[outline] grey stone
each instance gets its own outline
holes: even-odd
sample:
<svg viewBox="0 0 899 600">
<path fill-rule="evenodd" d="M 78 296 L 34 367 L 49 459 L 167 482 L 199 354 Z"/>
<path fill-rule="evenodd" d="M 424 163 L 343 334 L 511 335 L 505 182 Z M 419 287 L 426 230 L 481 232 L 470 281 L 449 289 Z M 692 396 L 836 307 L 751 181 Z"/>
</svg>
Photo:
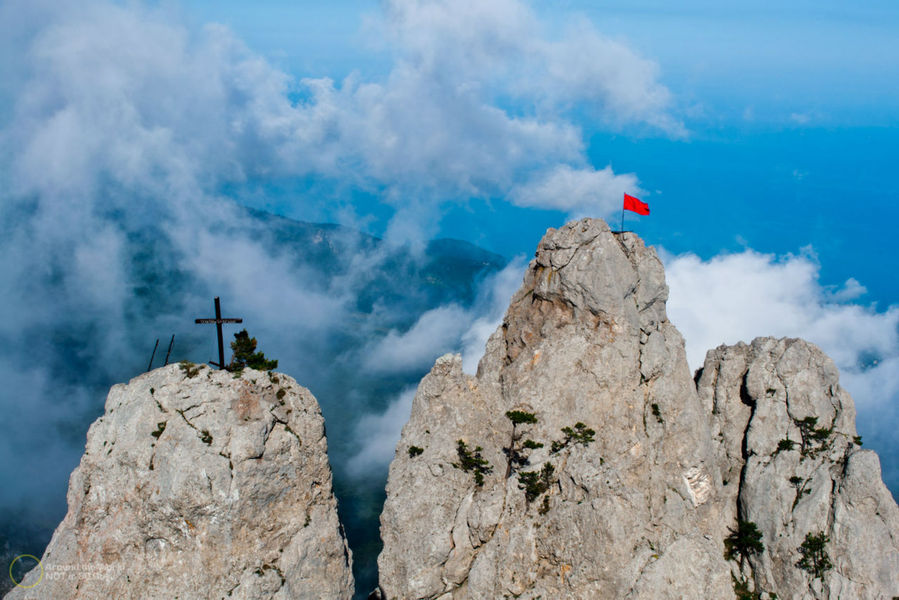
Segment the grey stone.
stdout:
<svg viewBox="0 0 899 600">
<path fill-rule="evenodd" d="M 798 339 L 757 338 L 749 345 L 722 346 L 708 353 L 699 383 L 700 396 L 711 399 L 714 426 L 720 433 L 720 462 L 724 475 L 735 483 L 727 488 L 741 518 L 758 524 L 766 551 L 750 558 L 747 573 L 756 590 L 777 594 L 778 598 L 892 598 L 899 595 L 899 509 L 882 481 L 877 454 L 860 448 L 856 441 L 854 400 L 839 385 L 837 367 L 814 345 Z M 808 534 L 826 534 L 830 540 L 826 549 L 833 567 L 818 579 L 798 567 L 799 549 Z M 808 417 L 816 420 L 802 433 L 799 424 Z"/>
<path fill-rule="evenodd" d="M 441 356 L 420 383 L 390 469 L 382 518 L 378 598 L 458 598 L 734 598 L 738 583 L 758 599 L 890 599 L 899 596 L 899 508 L 882 482 L 877 454 L 859 447 L 853 400 L 840 386 L 836 367 L 817 347 L 802 340 L 763 338 L 709 351 L 703 369 L 691 378 L 680 333 L 667 319 L 665 274 L 656 253 L 632 233 L 612 233 L 603 221 L 586 219 L 547 232 L 500 326 L 489 339 L 476 376 L 465 375 L 459 355 Z M 194 372 L 173 364 L 112 388 L 104 415 L 91 426 L 84 457 L 70 479 L 68 512 L 43 556 L 44 578 L 32 589 L 15 588 L 6 598 L 351 598 L 351 557 L 337 516 L 321 413 L 313 396 L 287 376 L 247 370 L 239 377 L 202 366 Z M 765 549 L 742 560 L 725 558 L 725 541 L 741 520 L 756 524 Z M 817 577 L 797 565 L 808 534 L 826 536 L 830 568 Z M 532 412 L 537 422 L 513 424 L 506 411 Z M 34 585 L 42 575 L 36 568 L 21 584 Z"/>
<path fill-rule="evenodd" d="M 711 442 L 708 417 L 698 398 L 686 363 L 682 338 L 666 317 L 667 288 L 659 258 L 633 234 L 613 234 L 602 220 L 583 220 L 546 234 L 501 327 L 490 340 L 476 377 L 463 375 L 459 356 L 442 356 L 420 386 L 390 470 L 381 529 L 385 547 L 379 558 L 380 585 L 387 598 L 537 598 L 632 598 L 727 597 L 732 594 L 729 568 L 723 558 L 722 514 L 710 481 L 717 446 Z M 513 443 L 513 426 L 504 414 L 511 409 L 535 413 L 538 423 L 514 428 L 516 450 L 529 438 L 545 446 L 527 452 L 529 465 L 513 465 L 504 451 Z M 481 486 L 458 465 L 457 441 L 463 439 L 469 448 L 479 446 L 492 467 Z M 550 487 L 529 503 L 519 483 L 520 472 L 540 471 L 548 462 L 554 469 Z M 550 444 L 564 440 L 562 429 L 580 422 L 597 432 L 589 445 L 573 443 L 553 454 Z M 426 449 L 420 456 L 410 457 L 406 449 L 412 444 Z"/>
<path fill-rule="evenodd" d="M 603 221 L 586 219 L 546 233 L 501 326 L 490 338 L 475 377 L 463 374 L 460 356 L 442 356 L 421 382 L 390 469 L 381 526 L 384 547 L 379 559 L 379 593 L 386 598 L 734 598 L 739 583 L 762 598 L 892 598 L 899 595 L 899 510 L 881 480 L 877 456 L 857 446 L 852 398 L 839 386 L 837 368 L 814 346 L 800 340 L 764 338 L 711 351 L 695 383 L 688 370 L 682 337 L 666 317 L 667 288 L 659 257 L 632 233 L 614 234 Z M 725 540 L 743 519 L 757 524 L 766 550 L 743 562 L 725 559 Z M 796 565 L 807 533 L 829 535 L 827 550 L 834 566 L 817 579 Z M 562 429 L 580 422 L 595 431 L 595 440 L 587 444 L 569 443 L 555 453 L 551 445 L 567 438 Z M 458 450 L 459 440 L 489 464 L 480 484 Z M 533 486 L 530 501 L 520 481 L 523 473 L 541 473 L 548 463 L 554 468 L 547 487 Z M 538 422 L 514 426 L 505 414 L 512 409 L 534 413 Z M 524 449 L 525 440 L 543 443 L 541 448 Z M 425 449 L 419 456 L 408 453 L 410 445 Z"/>
<path fill-rule="evenodd" d="M 235 599 L 352 598 L 351 557 L 337 516 L 322 416 L 315 398 L 287 375 L 245 370 L 240 378 L 200 365 L 192 378 L 177 364 L 155 370 L 111 389 L 104 414 L 89 429 L 84 457 L 71 476 L 68 494 L 69 510 L 42 557 L 43 577 L 32 589 L 15 588 L 5 598 L 114 599 L 230 598 Z M 21 581 L 26 587 L 35 583 L 42 574 L 35 568 Z"/>
</svg>

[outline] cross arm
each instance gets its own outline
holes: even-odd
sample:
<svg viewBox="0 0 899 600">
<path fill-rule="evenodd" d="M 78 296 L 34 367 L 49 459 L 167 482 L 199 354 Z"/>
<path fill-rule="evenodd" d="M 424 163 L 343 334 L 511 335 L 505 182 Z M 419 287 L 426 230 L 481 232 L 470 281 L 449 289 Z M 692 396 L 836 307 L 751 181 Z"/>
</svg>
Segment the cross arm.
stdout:
<svg viewBox="0 0 899 600">
<path fill-rule="evenodd" d="M 195 319 L 195 323 L 199 324 L 216 323 L 242 323 L 242 318 L 204 318 L 202 319 Z"/>
</svg>

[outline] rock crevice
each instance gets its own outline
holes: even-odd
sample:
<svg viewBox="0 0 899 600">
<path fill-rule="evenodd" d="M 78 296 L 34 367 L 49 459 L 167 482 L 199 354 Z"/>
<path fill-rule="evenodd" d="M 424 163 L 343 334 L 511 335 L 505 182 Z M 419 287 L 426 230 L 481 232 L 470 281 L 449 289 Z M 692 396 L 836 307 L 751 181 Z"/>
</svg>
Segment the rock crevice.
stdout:
<svg viewBox="0 0 899 600">
<path fill-rule="evenodd" d="M 459 356 L 442 356 L 420 385 L 390 469 L 381 527 L 384 548 L 379 558 L 380 594 L 388 598 L 735 598 L 889 598 L 899 595 L 899 519 L 895 503 L 882 483 L 875 454 L 857 447 L 852 400 L 839 386 L 836 368 L 816 347 L 800 340 L 762 339 L 711 350 L 702 369 L 690 376 L 681 336 L 666 316 L 667 287 L 659 257 L 632 233 L 613 234 L 603 221 L 587 219 L 548 231 L 473 377 L 463 374 Z M 765 549 L 738 562 L 725 560 L 725 541 L 743 520 L 757 526 Z M 833 566 L 816 578 L 797 565 L 806 535 L 825 534 Z M 459 439 L 493 468 L 479 479 L 458 465 Z M 531 414 L 528 425 L 517 425 L 509 410 Z M 420 455 L 406 452 L 411 445 L 425 448 Z"/>
<path fill-rule="evenodd" d="M 378 595 L 392 600 L 487 598 L 621 598 L 631 600 L 681 598 L 877 599 L 899 597 L 899 508 L 882 482 L 877 454 L 860 447 L 852 398 L 840 387 L 837 368 L 817 347 L 803 340 L 765 338 L 710 350 L 702 368 L 690 375 L 681 335 L 666 316 L 668 290 L 659 256 L 633 233 L 613 233 L 602 220 L 584 219 L 546 233 L 502 322 L 490 338 L 475 377 L 463 373 L 460 355 L 442 355 L 419 385 L 390 470 L 382 516 Z M 85 454 L 69 481 L 69 510 L 42 558 L 45 569 L 73 566 L 41 582 L 40 598 L 352 598 L 351 556 L 336 511 L 323 422 L 316 399 L 288 376 L 245 369 L 241 375 L 186 364 L 163 367 L 110 390 L 105 413 L 90 427 Z M 18 587 L 6 598 L 23 600 L 30 592 Z M 21 583 L 29 586 L 41 576 L 35 569 Z"/>
<path fill-rule="evenodd" d="M 40 598 L 93 599 L 99 598 L 231 598 L 235 599 L 352 598 L 351 556 L 337 517 L 322 417 L 315 397 L 286 375 L 245 370 L 240 377 L 203 367 L 170 365 L 133 379 L 128 385 L 114 385 L 107 399 L 105 414 L 90 427 L 84 457 L 72 475 L 68 492 L 69 511 L 52 538 L 42 560 L 44 575 L 37 588 Z M 13 600 L 30 597 L 31 590 L 17 587 L 6 598 Z M 34 584 L 41 575 L 37 569 L 26 576 L 22 585 Z"/>
</svg>

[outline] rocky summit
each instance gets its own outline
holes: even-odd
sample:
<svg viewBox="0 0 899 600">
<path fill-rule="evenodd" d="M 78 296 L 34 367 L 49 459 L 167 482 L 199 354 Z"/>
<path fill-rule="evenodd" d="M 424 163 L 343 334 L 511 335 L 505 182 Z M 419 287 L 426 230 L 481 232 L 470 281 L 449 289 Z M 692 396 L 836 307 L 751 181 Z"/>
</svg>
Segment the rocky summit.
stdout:
<svg viewBox="0 0 899 600">
<path fill-rule="evenodd" d="M 443 355 L 420 383 L 390 469 L 382 516 L 379 585 L 370 597 L 391 599 L 590 599 L 889 600 L 899 598 L 899 508 L 882 482 L 877 454 L 860 446 L 852 398 L 840 387 L 837 368 L 816 346 L 802 340 L 765 338 L 711 350 L 699 372 L 689 372 L 682 337 L 666 315 L 666 279 L 658 255 L 631 232 L 612 232 L 604 221 L 586 219 L 546 232 L 500 327 L 491 336 L 475 377 L 463 373 L 460 355 Z M 70 479 L 67 516 L 56 531 L 42 561 L 7 598 L 260 599 L 350 598 L 353 594 L 350 553 L 338 520 L 321 413 L 314 397 L 288 376 L 246 369 L 239 375 L 185 363 L 158 369 L 110 390 L 104 415 L 90 428 L 84 457 Z"/>
<path fill-rule="evenodd" d="M 72 474 L 68 492 L 68 513 L 54 534 L 41 562 L 6 599 L 164 599 L 229 598 L 235 599 L 352 598 L 351 557 L 337 516 L 322 416 L 314 396 L 288 376 L 245 369 L 240 375 L 184 363 L 158 369 L 110 389 L 103 415 L 90 428 L 83 460 Z"/>
<path fill-rule="evenodd" d="M 757 524 L 766 550 L 748 555 L 745 566 L 757 589 L 776 593 L 778 598 L 894 598 L 899 596 L 899 508 L 882 482 L 878 454 L 861 448 L 855 427 L 855 410 L 851 396 L 839 386 L 837 368 L 817 347 L 802 340 L 761 338 L 748 345 L 723 346 L 709 352 L 698 379 L 699 394 L 707 413 L 712 414 L 712 435 L 718 440 L 717 475 L 722 483 L 719 493 L 722 504 L 736 509 L 741 520 Z M 818 577 L 810 577 L 809 568 L 796 567 L 803 555 L 797 552 L 809 534 L 827 537 L 825 548 L 830 566 Z"/>
<path fill-rule="evenodd" d="M 443 355 L 420 384 L 390 468 L 386 503 L 381 517 L 380 598 L 888 598 L 899 596 L 899 510 L 882 482 L 876 454 L 862 449 L 854 427 L 853 399 L 839 386 L 836 367 L 817 347 L 800 340 L 763 340 L 712 350 L 695 380 L 688 370 L 682 337 L 666 317 L 667 288 L 660 258 L 633 233 L 613 233 L 603 221 L 586 219 L 546 233 L 503 322 L 490 339 L 476 376 L 463 374 L 459 355 Z"/>
</svg>

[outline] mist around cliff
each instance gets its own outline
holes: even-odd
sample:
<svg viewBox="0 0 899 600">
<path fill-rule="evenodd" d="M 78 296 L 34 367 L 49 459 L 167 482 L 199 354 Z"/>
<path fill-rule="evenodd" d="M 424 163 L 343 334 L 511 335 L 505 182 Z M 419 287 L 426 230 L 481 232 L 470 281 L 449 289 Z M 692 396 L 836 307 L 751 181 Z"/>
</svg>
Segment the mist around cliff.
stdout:
<svg viewBox="0 0 899 600">
<path fill-rule="evenodd" d="M 2 550 L 38 554 L 65 510 L 65 484 L 83 449 L 86 426 L 100 414 L 108 387 L 145 371 L 154 340 L 177 336 L 172 360 L 214 360 L 213 330 L 193 325 L 193 318 L 211 316 L 211 297 L 221 295 L 226 316 L 240 316 L 263 350 L 319 398 L 327 421 L 338 496 L 352 543 L 372 544 L 386 468 L 416 382 L 442 352 L 460 351 L 470 371 L 525 269 L 519 247 L 496 255 L 468 244 L 433 246 L 443 220 L 483 205 L 512 206 L 517 213 L 487 212 L 507 230 L 540 230 L 588 212 L 614 221 L 622 191 L 644 191 L 638 174 L 591 156 L 584 115 L 605 134 L 689 138 L 684 108 L 666 84 L 657 62 L 585 21 L 575 20 L 563 36 L 520 2 L 470 3 L 460 12 L 443 3 L 390 2 L 372 29 L 387 58 L 387 72 L 334 78 L 318 73 L 288 74 L 221 24 L 194 28 L 171 6 L 88 1 L 67 3 L 6 0 L 0 8 L 0 136 L 0 367 L 4 374 L 0 435 Z M 881 452 L 885 477 L 895 496 L 899 483 L 895 430 L 899 379 L 898 309 L 877 305 L 864 294 L 865 281 L 825 284 L 813 253 L 774 257 L 749 250 L 716 257 L 668 256 L 671 317 L 686 337 L 692 367 L 709 347 L 763 334 L 807 337 L 834 357 L 859 407 L 859 427 L 867 445 Z M 345 228 L 302 226 L 246 210 L 263 208 L 309 221 L 340 221 Z M 525 215 L 520 222 L 503 222 L 506 214 Z M 494 249 L 492 239 L 472 239 Z"/>
</svg>

